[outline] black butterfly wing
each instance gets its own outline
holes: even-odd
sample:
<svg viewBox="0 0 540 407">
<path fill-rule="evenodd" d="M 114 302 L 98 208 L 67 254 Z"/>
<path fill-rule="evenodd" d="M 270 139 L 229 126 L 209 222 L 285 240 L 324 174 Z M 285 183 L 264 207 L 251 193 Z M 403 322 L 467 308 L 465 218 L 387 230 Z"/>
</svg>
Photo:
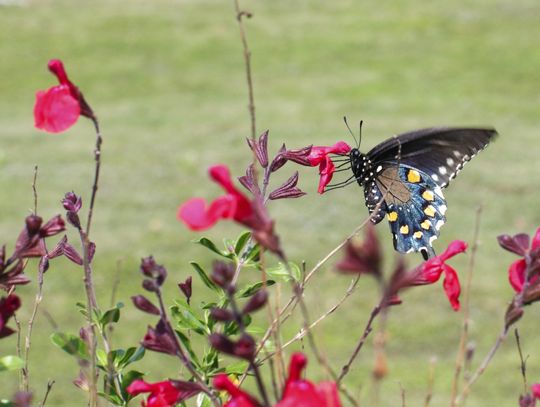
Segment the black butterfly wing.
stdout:
<svg viewBox="0 0 540 407">
<path fill-rule="evenodd" d="M 397 162 L 396 157 L 401 149 L 399 162 L 427 173 L 437 184 L 443 188 L 447 186 L 450 180 L 454 178 L 467 162 L 487 146 L 497 133 L 494 129 L 486 128 L 429 128 L 405 133 L 389 139 L 374 147 L 367 155 L 375 167 L 390 162 Z"/>
<path fill-rule="evenodd" d="M 379 212 L 371 218 L 374 223 L 380 222 L 386 212 L 393 236 L 394 247 L 397 251 L 405 253 L 413 252 L 421 252 L 425 257 L 434 255 L 432 243 L 438 237 L 442 226 L 446 220 L 445 215 L 447 207 L 441 188 L 446 187 L 468 161 L 484 148 L 498 134 L 492 129 L 448 128 L 432 128 L 405 133 L 385 141 L 371 150 L 367 155 L 375 171 L 373 180 L 365 186 L 366 203 L 371 213 L 383 196 L 385 200 L 380 206 Z"/>
</svg>

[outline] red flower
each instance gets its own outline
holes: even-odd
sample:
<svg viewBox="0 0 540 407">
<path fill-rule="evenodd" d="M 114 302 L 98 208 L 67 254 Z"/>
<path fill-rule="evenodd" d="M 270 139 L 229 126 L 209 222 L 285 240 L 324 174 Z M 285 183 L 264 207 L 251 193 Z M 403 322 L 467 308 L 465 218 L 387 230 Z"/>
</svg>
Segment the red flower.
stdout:
<svg viewBox="0 0 540 407">
<path fill-rule="evenodd" d="M 153 383 L 149 383 L 139 379 L 132 382 L 127 388 L 127 392 L 133 396 L 143 393 L 150 393 L 147 399 L 140 404 L 144 407 L 171 407 L 197 393 L 196 392 L 182 391 L 178 389 L 170 380 Z"/>
<path fill-rule="evenodd" d="M 516 293 L 520 293 L 523 289 L 528 273 L 530 274 L 529 279 L 530 284 L 538 281 L 539 277 L 538 273 L 533 272 L 540 266 L 537 264 L 540 259 L 540 228 L 538 228 L 529 247 L 530 237 L 526 234 L 519 234 L 514 236 L 504 235 L 498 237 L 499 244 L 505 249 L 523 257 L 513 262 L 510 266 L 508 271 L 509 275 L 509 281 Z M 527 258 L 530 266 L 533 270 L 528 272 L 527 268 Z"/>
<path fill-rule="evenodd" d="M 350 152 L 351 148 L 348 144 L 342 141 L 340 141 L 329 147 L 319 146 L 312 147 L 308 159 L 311 166 L 315 166 L 319 165 L 319 170 L 320 178 L 318 190 L 320 194 L 324 193 L 324 189 L 331 181 L 335 170 L 335 166 L 328 154 L 346 155 Z"/>
<path fill-rule="evenodd" d="M 317 385 L 307 380 L 301 378 L 301 374 L 307 363 L 307 358 L 302 353 L 296 353 L 292 355 L 289 370 L 289 376 L 285 384 L 282 398 L 274 407 L 341 407 L 336 384 L 332 382 L 323 382 Z M 254 398 L 247 393 L 241 390 L 224 374 L 215 377 L 213 386 L 220 390 L 225 390 L 231 395 L 231 399 L 223 407 L 257 407 L 259 404 Z"/>
<path fill-rule="evenodd" d="M 536 399 L 540 399 L 540 383 L 536 383 L 531 386 L 531 390 L 532 394 Z"/>
<path fill-rule="evenodd" d="M 301 353 L 296 353 L 292 355 L 289 370 L 289 376 L 286 382 L 282 400 L 277 403 L 275 407 L 309 407 L 313 406 L 322 407 L 341 407 L 336 384 L 332 382 L 322 382 L 316 385 L 309 381 L 301 378 L 301 374 L 307 363 L 307 358 Z"/>
<path fill-rule="evenodd" d="M 193 198 L 187 201 L 178 208 L 177 218 L 182 221 L 192 230 L 204 230 L 210 228 L 220 219 L 233 219 L 238 222 L 247 225 L 254 212 L 251 203 L 246 196 L 239 191 L 233 184 L 229 170 L 225 165 L 213 165 L 209 171 L 210 177 L 226 191 L 226 194 L 217 198 L 209 206 L 203 198 Z"/>
<path fill-rule="evenodd" d="M 4 297 L 0 300 L 0 338 L 7 337 L 15 332 L 14 330 L 6 326 L 9 318 L 13 316 L 16 310 L 20 307 L 21 303 L 19 297 L 14 294 Z"/>
<path fill-rule="evenodd" d="M 247 393 L 238 388 L 228 377 L 226 374 L 220 374 L 214 377 L 213 383 L 215 388 L 219 390 L 226 391 L 231 397 L 229 401 L 225 403 L 223 407 L 257 407 L 259 404 Z"/>
<path fill-rule="evenodd" d="M 36 100 L 34 110 L 35 127 L 48 132 L 54 133 L 58 133 L 63 131 L 75 124 L 81 114 L 90 118 L 94 118 L 92 110 L 86 102 L 82 94 L 79 90 L 68 78 L 64 68 L 63 63 L 59 60 L 51 60 L 48 64 L 48 68 L 58 79 L 59 85 L 54 86 L 45 91 L 38 91 L 36 94 Z"/>
<path fill-rule="evenodd" d="M 464 252 L 467 248 L 467 243 L 455 239 L 441 255 L 431 258 L 418 267 L 414 278 L 411 285 L 422 285 L 431 284 L 437 282 L 444 271 L 445 277 L 443 283 L 443 287 L 450 302 L 454 310 L 459 310 L 460 305 L 459 300 L 460 290 L 461 292 L 458 276 L 455 270 L 444 262 L 460 253 Z"/>
</svg>

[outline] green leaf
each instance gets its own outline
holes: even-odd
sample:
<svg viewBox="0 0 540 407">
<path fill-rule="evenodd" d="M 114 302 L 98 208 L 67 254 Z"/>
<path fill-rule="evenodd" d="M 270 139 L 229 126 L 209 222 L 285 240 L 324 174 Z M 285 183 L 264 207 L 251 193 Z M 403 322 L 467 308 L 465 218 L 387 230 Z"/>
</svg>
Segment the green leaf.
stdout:
<svg viewBox="0 0 540 407">
<path fill-rule="evenodd" d="M 222 292 L 221 288 L 220 288 L 213 282 L 210 279 L 206 273 L 203 269 L 198 263 L 194 262 L 190 262 L 191 265 L 195 270 L 198 274 L 203 283 L 209 288 L 218 293 Z"/>
<path fill-rule="evenodd" d="M 76 305 L 76 307 L 81 314 L 86 317 L 88 316 L 86 304 L 79 302 L 77 302 Z"/>
<path fill-rule="evenodd" d="M 223 257 L 225 257 L 231 259 L 233 256 L 233 254 L 227 251 L 223 251 L 219 249 L 218 248 L 211 240 L 205 237 L 203 237 L 199 239 L 192 242 L 202 245 L 211 251 Z"/>
<path fill-rule="evenodd" d="M 235 253 L 238 257 L 251 237 L 251 232 L 247 231 L 244 231 L 244 232 L 240 234 L 236 241 L 234 248 Z"/>
<path fill-rule="evenodd" d="M 191 362 L 195 364 L 196 366 L 200 366 L 200 363 L 196 354 L 193 350 L 192 348 L 190 339 L 183 333 L 180 331 L 175 331 L 177 334 L 184 347 L 188 352 L 190 356 L 191 360 Z"/>
<path fill-rule="evenodd" d="M 108 363 L 107 354 L 103 349 L 97 349 L 96 352 L 96 359 L 97 357 L 98 366 L 102 367 L 105 370 L 107 370 Z"/>
<path fill-rule="evenodd" d="M 145 353 L 145 348 L 141 347 L 130 347 L 125 351 L 123 356 L 119 359 L 117 363 L 119 368 L 123 368 L 133 363 L 138 361 L 144 357 Z"/>
<path fill-rule="evenodd" d="M 10 355 L 0 358 L 0 372 L 2 371 L 15 370 L 20 369 L 24 367 L 24 361 L 20 358 L 16 356 Z"/>
<path fill-rule="evenodd" d="M 258 326 L 250 326 L 246 328 L 246 330 L 247 332 L 254 335 L 261 335 L 265 333 L 266 331 L 267 330 L 263 328 Z"/>
<path fill-rule="evenodd" d="M 258 263 L 259 259 L 260 249 L 260 245 L 258 244 L 254 244 L 244 256 L 246 265 L 253 265 L 257 263 Z"/>
<path fill-rule="evenodd" d="M 15 407 L 16 405 L 12 402 L 6 399 L 2 399 L 1 401 L 0 399 L 0 406 L 3 407 Z"/>
<path fill-rule="evenodd" d="M 299 266 L 293 262 L 289 262 L 290 273 L 287 269 L 283 263 L 279 262 L 276 266 L 270 267 L 266 269 L 266 273 L 273 278 L 280 279 L 287 282 L 292 280 L 291 278 L 298 282 L 301 281 L 302 274 Z"/>
<path fill-rule="evenodd" d="M 247 369 L 249 365 L 250 364 L 246 361 L 238 361 L 240 362 L 232 363 L 225 367 L 225 373 L 229 374 L 240 375 L 244 373 Z"/>
<path fill-rule="evenodd" d="M 86 344 L 82 339 L 75 335 L 56 332 L 51 335 L 50 338 L 55 345 L 69 354 L 77 357 L 83 359 L 88 359 L 89 355 L 88 350 Z"/>
<path fill-rule="evenodd" d="M 115 394 L 108 394 L 104 392 L 98 392 L 99 396 L 104 398 L 111 403 L 115 405 L 122 406 L 126 405 L 125 404 L 124 400 L 119 396 Z M 114 390 L 114 389 L 115 388 L 111 389 Z"/>
<path fill-rule="evenodd" d="M 123 306 L 123 303 L 118 303 L 115 307 L 106 311 L 99 319 L 100 324 L 104 327 L 109 324 L 112 323 L 116 323 L 119 321 L 120 317 L 120 310 Z"/>
<path fill-rule="evenodd" d="M 251 296 L 258 292 L 265 284 L 268 287 L 274 285 L 276 281 L 272 280 L 267 280 L 266 283 L 262 282 L 258 282 L 254 284 L 250 285 L 247 286 L 240 290 L 237 295 L 240 298 L 246 298 Z"/>
<path fill-rule="evenodd" d="M 173 316 L 177 322 L 179 327 L 185 329 L 192 329 L 197 333 L 201 335 L 209 334 L 210 333 L 206 325 L 198 318 L 193 313 L 190 308 L 184 307 L 178 299 L 174 302 L 180 305 L 171 307 L 171 311 Z"/>
</svg>

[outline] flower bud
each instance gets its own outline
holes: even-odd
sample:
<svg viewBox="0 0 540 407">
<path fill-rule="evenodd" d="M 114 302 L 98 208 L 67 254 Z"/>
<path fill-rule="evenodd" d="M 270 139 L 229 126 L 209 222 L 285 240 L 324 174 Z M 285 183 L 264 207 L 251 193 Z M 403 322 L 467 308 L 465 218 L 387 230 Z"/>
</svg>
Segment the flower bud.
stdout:
<svg viewBox="0 0 540 407">
<path fill-rule="evenodd" d="M 189 304 L 191 296 L 192 296 L 192 277 L 190 276 L 183 282 L 185 283 L 179 283 L 178 286 L 182 292 L 185 296 L 188 303 Z"/>
<path fill-rule="evenodd" d="M 212 347 L 219 351 L 223 353 L 230 354 L 234 354 L 235 343 L 222 334 L 214 333 L 209 336 L 209 341 Z"/>
<path fill-rule="evenodd" d="M 234 276 L 235 272 L 234 267 L 232 264 L 219 261 L 215 261 L 213 264 L 213 271 L 211 275 L 212 281 L 217 285 L 223 288 L 227 288 L 231 282 Z"/>
<path fill-rule="evenodd" d="M 236 343 L 234 349 L 234 355 L 247 360 L 253 360 L 255 355 L 256 345 L 254 339 L 250 335 L 244 334 L 240 338 Z"/>
<path fill-rule="evenodd" d="M 42 218 L 36 215 L 30 215 L 25 219 L 26 227 L 27 231 L 30 236 L 32 236 L 38 233 L 41 227 L 42 223 Z"/>
<path fill-rule="evenodd" d="M 82 205 L 82 199 L 73 192 L 67 192 L 65 195 L 64 199 L 62 201 L 63 208 L 67 210 L 67 211 L 76 213 L 81 209 Z"/>
<path fill-rule="evenodd" d="M 215 320 L 221 322 L 228 322 L 233 320 L 234 318 L 233 314 L 229 311 L 225 309 L 221 308 L 213 308 L 210 312 L 210 316 Z"/>
<path fill-rule="evenodd" d="M 147 313 L 156 315 L 160 315 L 160 312 L 158 308 L 150 301 L 145 297 L 142 295 L 131 296 L 132 301 L 136 308 L 142 311 Z"/>
<path fill-rule="evenodd" d="M 259 309 L 265 305 L 268 299 L 268 292 L 265 290 L 260 290 L 254 294 L 249 300 L 245 306 L 243 310 L 243 314 L 248 314 L 258 310 Z"/>
</svg>

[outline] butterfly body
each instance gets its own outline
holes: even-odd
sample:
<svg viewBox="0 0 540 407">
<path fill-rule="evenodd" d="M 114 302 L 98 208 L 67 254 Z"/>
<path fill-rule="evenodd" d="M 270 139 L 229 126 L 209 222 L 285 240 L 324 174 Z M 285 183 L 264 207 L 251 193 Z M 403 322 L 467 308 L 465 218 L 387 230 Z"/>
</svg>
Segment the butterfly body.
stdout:
<svg viewBox="0 0 540 407">
<path fill-rule="evenodd" d="M 485 147 L 497 133 L 492 129 L 460 128 L 430 128 L 407 133 L 388 139 L 365 154 L 354 148 L 349 154 L 351 169 L 358 184 L 364 188 L 365 202 L 371 216 L 371 222 L 377 225 L 386 215 L 393 237 L 394 248 L 402 253 L 421 252 L 425 259 L 434 255 L 432 243 L 438 237 L 446 219 L 447 204 L 442 191 L 470 159 Z"/>
</svg>

